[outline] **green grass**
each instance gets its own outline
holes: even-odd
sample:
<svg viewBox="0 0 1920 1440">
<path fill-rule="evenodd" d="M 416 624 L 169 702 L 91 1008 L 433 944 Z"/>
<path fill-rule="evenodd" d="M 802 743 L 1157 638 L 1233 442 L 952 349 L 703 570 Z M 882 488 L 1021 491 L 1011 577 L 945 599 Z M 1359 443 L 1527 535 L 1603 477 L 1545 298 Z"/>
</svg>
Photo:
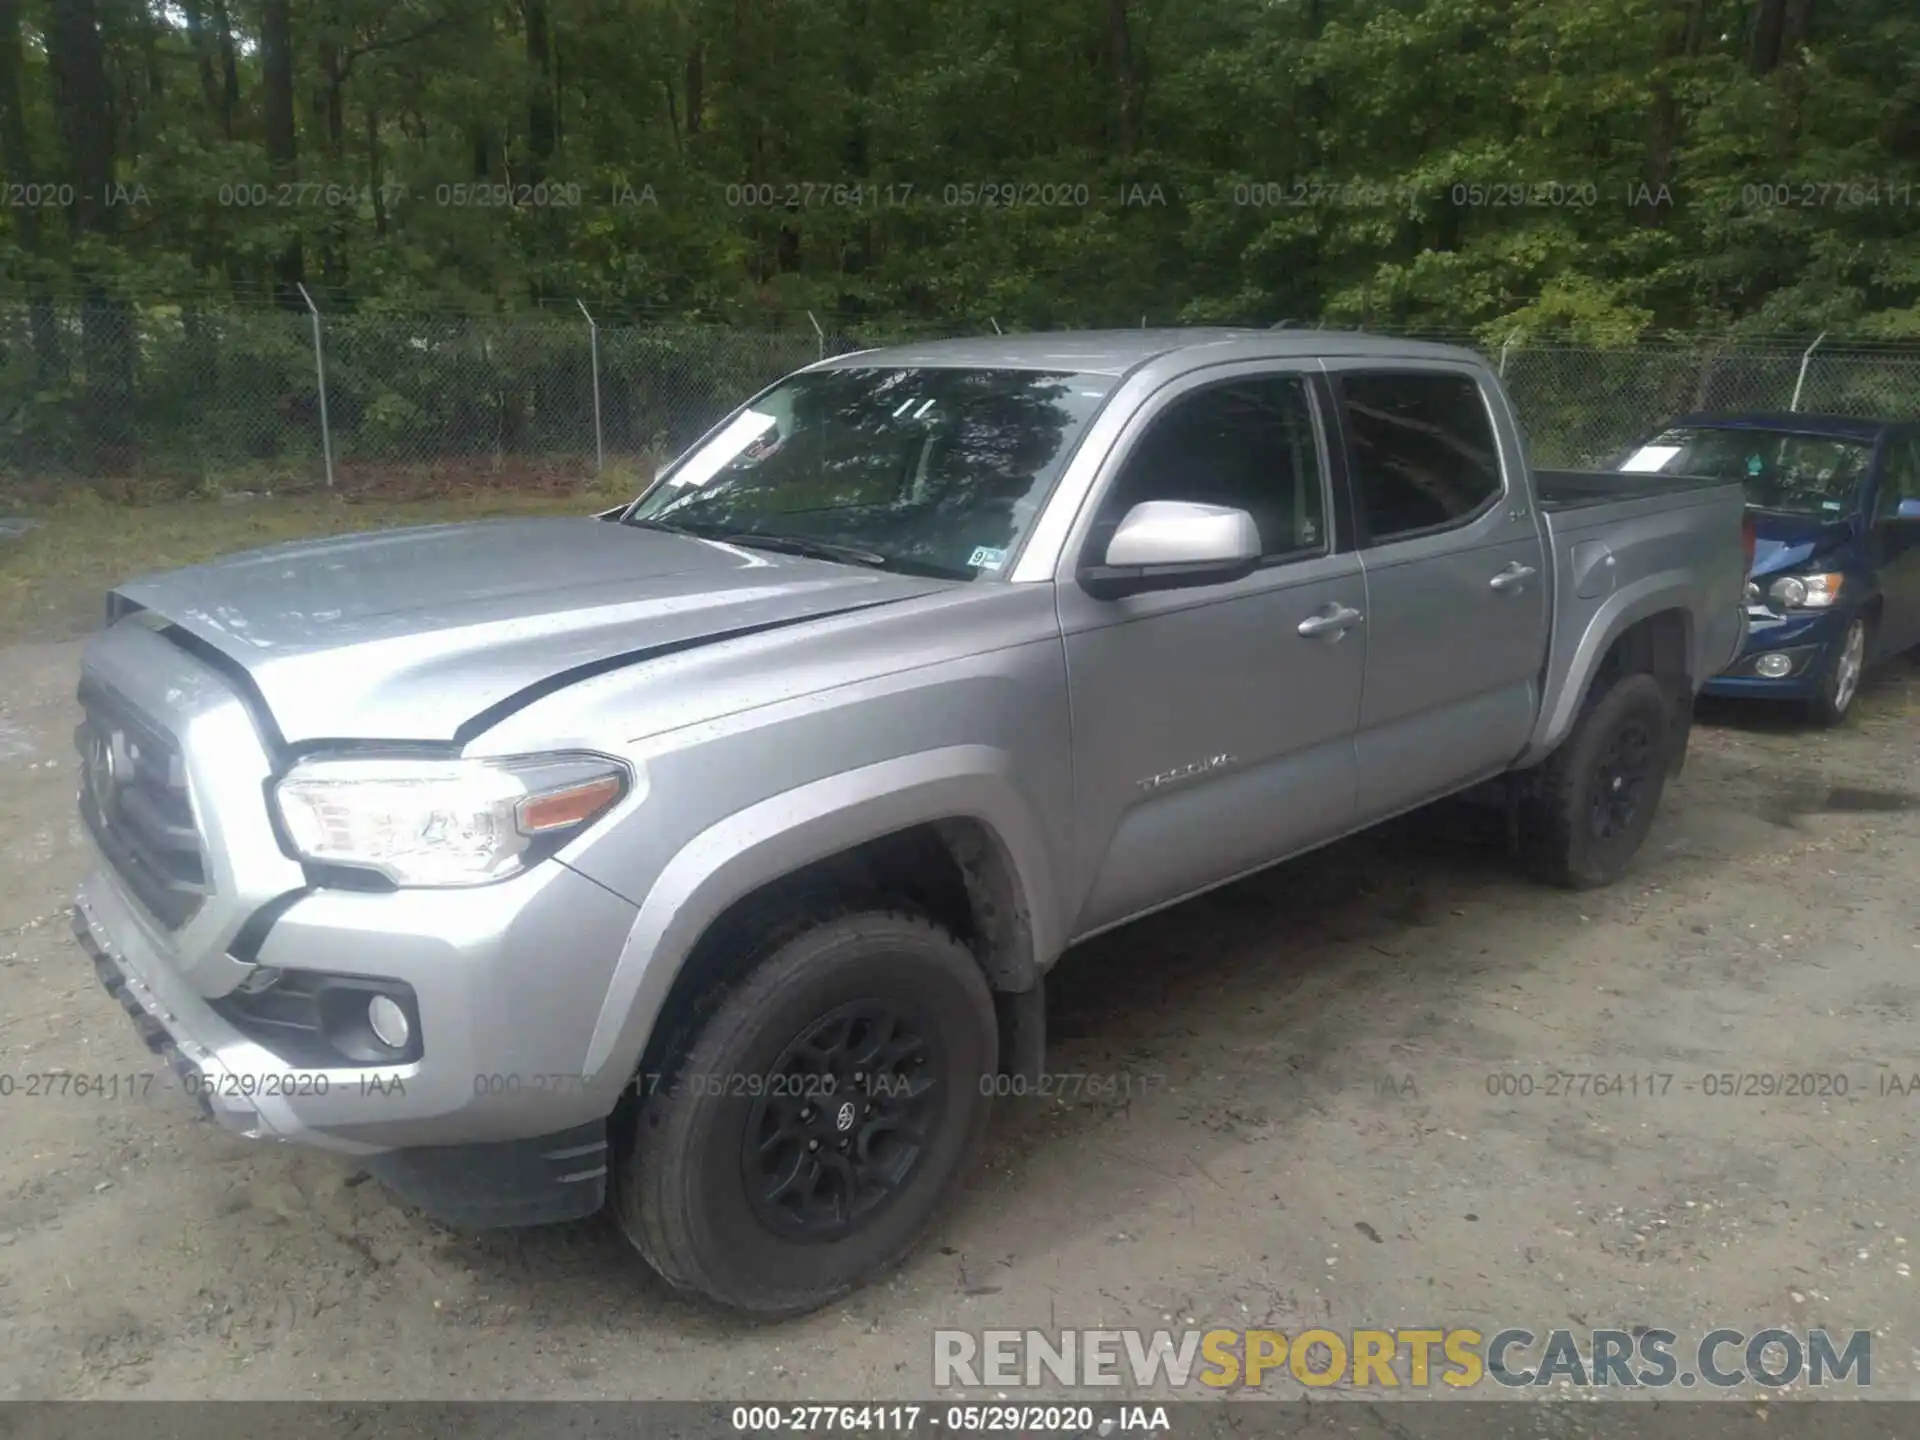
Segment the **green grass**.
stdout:
<svg viewBox="0 0 1920 1440">
<path fill-rule="evenodd" d="M 57 504 L 9 504 L 0 495 L 0 515 L 26 515 L 41 522 L 19 539 L 0 538 L 0 644 L 76 637 L 98 626 L 106 589 L 135 576 L 204 561 L 225 554 L 294 539 L 401 526 L 516 515 L 584 515 L 609 506 L 630 494 L 606 488 L 562 493 L 479 491 L 418 500 L 348 499 L 325 495 L 183 500 L 143 505 L 113 504 L 87 490 Z"/>
</svg>

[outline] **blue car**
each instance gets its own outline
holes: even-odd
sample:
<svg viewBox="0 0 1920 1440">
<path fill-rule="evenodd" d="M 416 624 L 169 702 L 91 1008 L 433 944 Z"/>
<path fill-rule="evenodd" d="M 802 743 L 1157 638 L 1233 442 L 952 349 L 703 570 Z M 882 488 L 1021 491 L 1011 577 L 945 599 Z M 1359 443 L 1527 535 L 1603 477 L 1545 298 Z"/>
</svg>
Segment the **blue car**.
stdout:
<svg viewBox="0 0 1920 1440">
<path fill-rule="evenodd" d="M 1755 541 L 1747 595 L 1750 637 L 1737 659 L 1704 687 L 1707 694 L 1799 701 L 1821 722 L 1835 725 L 1850 712 L 1865 668 L 1886 657 L 1920 646 L 1920 423 L 1792 413 L 1682 416 L 1636 444 L 1610 466 L 1617 471 L 1738 477 L 1744 480 Z"/>
</svg>

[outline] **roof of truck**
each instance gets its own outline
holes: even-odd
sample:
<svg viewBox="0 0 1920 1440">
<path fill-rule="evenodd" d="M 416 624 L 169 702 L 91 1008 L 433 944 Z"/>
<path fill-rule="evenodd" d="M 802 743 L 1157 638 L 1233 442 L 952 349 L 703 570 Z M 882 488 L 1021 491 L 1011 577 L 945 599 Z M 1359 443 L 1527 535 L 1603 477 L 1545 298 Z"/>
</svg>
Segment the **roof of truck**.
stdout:
<svg viewBox="0 0 1920 1440">
<path fill-rule="evenodd" d="M 1798 412 L 1751 412 L 1728 414 L 1698 412 L 1681 416 L 1669 423 L 1673 426 L 1775 431 L 1867 441 L 1875 440 L 1887 430 L 1898 426 L 1903 422 L 1841 415 Z"/>
<path fill-rule="evenodd" d="M 1234 343 L 1239 357 L 1307 358 L 1325 356 L 1376 356 L 1386 359 L 1437 359 L 1480 362 L 1481 357 L 1462 348 L 1353 332 L 1222 327 L 1172 328 L 1041 332 L 912 342 L 842 355 L 821 362 L 825 368 L 910 367 L 954 367 L 1028 369 L 1078 373 L 1124 374 L 1144 362 L 1174 353 Z"/>
</svg>

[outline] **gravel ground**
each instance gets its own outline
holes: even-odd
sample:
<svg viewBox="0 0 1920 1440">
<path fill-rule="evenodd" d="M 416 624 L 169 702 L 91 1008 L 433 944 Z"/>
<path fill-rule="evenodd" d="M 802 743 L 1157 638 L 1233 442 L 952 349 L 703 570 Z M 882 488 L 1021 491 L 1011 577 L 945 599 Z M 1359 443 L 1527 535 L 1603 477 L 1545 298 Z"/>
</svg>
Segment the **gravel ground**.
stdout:
<svg viewBox="0 0 1920 1440">
<path fill-rule="evenodd" d="M 139 1043 L 70 940 L 65 905 L 82 863 L 70 805 L 75 644 L 0 648 L 0 1073 L 155 1074 L 144 1096 L 0 1099 L 0 1398 L 927 1397 L 934 1327 L 1456 1326 L 1861 1327 L 1875 1330 L 1874 1393 L 1920 1398 L 1920 1299 L 1909 1266 L 1920 1241 L 1913 1166 L 1920 989 L 1920 667 L 1898 662 L 1869 686 L 1854 725 L 1828 734 L 1755 710 L 1709 712 L 1636 873 L 1609 891 L 1578 896 L 1528 885 L 1467 815 L 1429 812 L 1111 934 L 1070 955 L 1052 977 L 1052 1071 L 1129 1075 L 1132 1094 L 1004 1102 L 985 1159 L 939 1231 L 897 1274 L 821 1314 L 778 1325 L 743 1325 L 670 1294 L 604 1221 L 474 1238 L 440 1230 L 328 1155 L 237 1141 L 209 1127 Z M 1844 1075 L 1845 1097 L 1708 1096 L 1701 1079 L 1720 1072 Z M 1657 1094 L 1547 1096 L 1552 1072 L 1671 1075 Z"/>
</svg>

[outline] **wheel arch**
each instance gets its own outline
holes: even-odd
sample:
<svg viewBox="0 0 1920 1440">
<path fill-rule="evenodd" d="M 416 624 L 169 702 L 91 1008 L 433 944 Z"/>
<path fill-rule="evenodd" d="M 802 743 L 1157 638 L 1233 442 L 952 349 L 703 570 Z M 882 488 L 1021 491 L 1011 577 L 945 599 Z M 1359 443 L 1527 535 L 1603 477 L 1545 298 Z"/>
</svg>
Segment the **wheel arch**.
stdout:
<svg viewBox="0 0 1920 1440">
<path fill-rule="evenodd" d="M 1652 577 L 1641 585 L 1618 593 L 1596 612 L 1577 643 L 1558 691 L 1547 697 L 1532 741 L 1520 763 L 1526 765 L 1539 761 L 1565 740 L 1581 713 L 1623 673 L 1649 672 L 1670 681 L 1681 717 L 1690 716 L 1692 699 L 1696 689 L 1696 635 L 1694 613 L 1687 587 L 1665 577 Z"/>
<path fill-rule="evenodd" d="M 912 907 L 947 926 L 969 947 L 996 994 L 1029 991 L 1063 946 L 1052 868 L 1038 824 L 1014 785 L 1007 756 L 988 747 L 965 746 L 890 760 L 811 783 L 749 807 L 701 832 L 666 866 L 640 906 L 595 1026 L 584 1070 L 592 1076 L 617 1068 L 641 1071 L 661 1050 L 695 1001 L 728 978 L 727 938 L 744 917 L 833 891 Z"/>
</svg>

